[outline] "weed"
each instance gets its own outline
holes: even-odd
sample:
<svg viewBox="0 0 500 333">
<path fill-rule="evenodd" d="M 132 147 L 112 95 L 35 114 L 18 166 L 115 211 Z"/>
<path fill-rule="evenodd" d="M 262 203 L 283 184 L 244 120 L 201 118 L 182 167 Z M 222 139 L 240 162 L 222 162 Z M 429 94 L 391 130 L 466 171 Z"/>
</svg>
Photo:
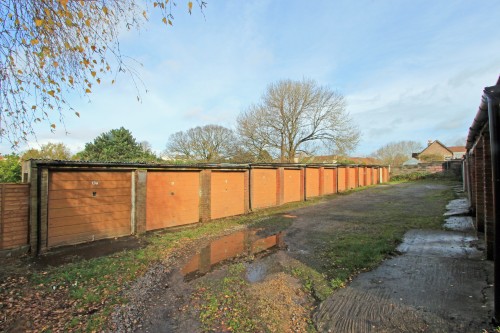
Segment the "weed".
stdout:
<svg viewBox="0 0 500 333">
<path fill-rule="evenodd" d="M 201 299 L 199 318 L 204 331 L 222 331 L 251 332 L 256 330 L 257 323 L 251 313 L 251 306 L 248 300 L 247 288 L 248 282 L 241 276 L 246 267 L 241 263 L 228 266 L 227 275 L 219 282 L 206 284 L 200 283 L 197 296 Z"/>
</svg>

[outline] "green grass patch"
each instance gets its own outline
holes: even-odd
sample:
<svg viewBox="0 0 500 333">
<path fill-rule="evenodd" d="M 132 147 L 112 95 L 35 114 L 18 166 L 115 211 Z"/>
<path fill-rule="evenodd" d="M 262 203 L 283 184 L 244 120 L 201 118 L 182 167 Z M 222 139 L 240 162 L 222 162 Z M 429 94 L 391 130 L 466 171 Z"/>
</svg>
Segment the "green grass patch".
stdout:
<svg viewBox="0 0 500 333">
<path fill-rule="evenodd" d="M 248 284 L 242 275 L 245 269 L 244 264 L 239 263 L 229 266 L 227 275 L 220 281 L 212 281 L 208 283 L 200 283 L 194 297 L 200 299 L 200 312 L 199 316 L 202 326 L 203 331 L 211 331 L 226 332 L 230 331 L 239 332 L 252 332 L 257 331 L 258 322 L 252 315 L 251 306 L 247 292 L 247 288 Z"/>
<path fill-rule="evenodd" d="M 323 301 L 332 293 L 335 288 L 334 283 L 329 283 L 329 282 L 325 274 L 320 273 L 316 270 L 298 261 L 294 261 L 287 269 L 289 274 L 300 280 L 305 290 L 309 293 L 318 301 Z"/>
</svg>

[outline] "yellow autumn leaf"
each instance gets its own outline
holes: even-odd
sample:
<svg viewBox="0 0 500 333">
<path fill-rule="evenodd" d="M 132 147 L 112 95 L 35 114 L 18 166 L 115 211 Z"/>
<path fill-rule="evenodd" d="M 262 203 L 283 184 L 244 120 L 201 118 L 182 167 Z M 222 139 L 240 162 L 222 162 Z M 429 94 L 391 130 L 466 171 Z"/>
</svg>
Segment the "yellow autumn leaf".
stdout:
<svg viewBox="0 0 500 333">
<path fill-rule="evenodd" d="M 104 7 L 103 5 L 102 10 L 106 16 L 107 14 L 108 16 L 108 9 L 105 5 Z"/>
<path fill-rule="evenodd" d="M 142 13 L 144 18 L 147 19 L 147 15 L 146 11 L 142 11 L 144 12 Z"/>
<path fill-rule="evenodd" d="M 69 76 L 69 81 L 72 86 L 74 83 L 74 78 L 71 76 Z"/>
<path fill-rule="evenodd" d="M 36 110 L 37 106 L 35 105 L 34 104 L 31 108 L 31 109 Z"/>
<path fill-rule="evenodd" d="M 53 97 L 54 97 L 55 93 L 55 91 L 53 90 L 49 90 L 51 91 L 46 92 Z"/>
<path fill-rule="evenodd" d="M 55 124 L 51 124 L 51 128 L 54 129 L 56 128 L 56 125 Z"/>
<path fill-rule="evenodd" d="M 89 42 L 88 36 L 84 36 L 84 40 L 86 44 L 87 43 Z"/>
<path fill-rule="evenodd" d="M 59 0 L 59 1 L 65 8 L 67 6 L 68 0 Z"/>
<path fill-rule="evenodd" d="M 89 27 L 90 27 L 91 23 L 90 19 L 88 19 L 85 21 L 85 25 Z"/>
<path fill-rule="evenodd" d="M 33 39 L 30 41 L 31 45 L 35 45 L 39 43 L 38 39 L 34 38 L 36 39 Z"/>
<path fill-rule="evenodd" d="M 43 24 L 43 20 L 39 19 L 35 19 L 35 25 L 38 27 L 42 25 Z"/>
<path fill-rule="evenodd" d="M 95 77 L 97 73 L 95 71 L 91 71 L 91 75 L 94 77 Z"/>
<path fill-rule="evenodd" d="M 78 117 L 80 117 L 80 113 L 79 112 L 75 112 L 75 115 Z"/>
<path fill-rule="evenodd" d="M 162 22 L 165 24 L 167 24 L 167 19 L 164 17 L 163 16 Z"/>
<path fill-rule="evenodd" d="M 158 3 L 156 2 L 153 3 L 154 8 L 156 8 L 158 5 Z"/>
<path fill-rule="evenodd" d="M 77 13 L 79 19 L 82 19 L 83 17 L 84 16 L 82 11 L 79 11 L 78 14 Z"/>
<path fill-rule="evenodd" d="M 85 91 L 87 93 L 91 93 L 91 90 L 87 88 Z"/>
<path fill-rule="evenodd" d="M 58 62 L 54 61 L 53 64 L 53 65 L 56 69 L 59 65 Z"/>
<path fill-rule="evenodd" d="M 16 72 L 18 72 L 18 74 L 23 74 L 22 70 L 20 69 Z"/>
<path fill-rule="evenodd" d="M 191 13 L 193 4 L 192 1 L 189 1 L 188 4 L 188 10 L 191 15 Z"/>
</svg>

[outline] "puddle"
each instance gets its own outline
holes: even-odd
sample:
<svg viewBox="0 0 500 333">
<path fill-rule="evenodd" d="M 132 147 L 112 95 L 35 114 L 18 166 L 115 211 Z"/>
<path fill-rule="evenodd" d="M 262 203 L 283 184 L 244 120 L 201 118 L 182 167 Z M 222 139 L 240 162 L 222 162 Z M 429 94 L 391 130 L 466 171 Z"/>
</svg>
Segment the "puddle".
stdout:
<svg viewBox="0 0 500 333">
<path fill-rule="evenodd" d="M 469 207 L 468 200 L 464 198 L 460 199 L 457 199 L 450 201 L 446 207 L 448 211 L 443 215 L 446 216 L 452 216 L 469 215 L 470 213 Z"/>
<path fill-rule="evenodd" d="M 259 235 L 260 229 L 255 230 L 246 230 L 234 233 L 216 240 L 212 242 L 191 258 L 185 266 L 181 269 L 181 273 L 184 277 L 184 281 L 190 281 L 202 276 L 211 271 L 216 267 L 221 265 L 232 259 L 243 257 L 249 257 L 257 255 L 268 254 L 270 250 L 282 249 L 286 247 L 283 238 L 283 232 L 265 236 Z M 252 264 L 247 271 L 247 278 L 250 282 L 259 280 L 266 275 L 267 270 L 266 265 Z"/>
<path fill-rule="evenodd" d="M 445 220 L 445 224 L 443 226 L 446 230 L 459 231 L 468 231 L 473 232 L 474 230 L 472 219 L 470 216 L 451 216 Z"/>
</svg>

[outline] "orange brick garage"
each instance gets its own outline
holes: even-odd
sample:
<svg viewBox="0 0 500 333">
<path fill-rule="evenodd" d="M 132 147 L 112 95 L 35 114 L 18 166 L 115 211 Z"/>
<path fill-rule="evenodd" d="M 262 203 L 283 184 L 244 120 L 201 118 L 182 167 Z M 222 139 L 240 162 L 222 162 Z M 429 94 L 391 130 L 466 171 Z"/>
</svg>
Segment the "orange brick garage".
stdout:
<svg viewBox="0 0 500 333">
<path fill-rule="evenodd" d="M 48 200 L 47 247 L 51 247 L 74 244 L 96 240 L 131 235 L 131 172 L 118 172 L 94 171 L 90 172 L 70 171 L 54 171 L 49 173 Z"/>
<path fill-rule="evenodd" d="M 199 222 L 200 217 L 199 206 L 200 200 L 199 196 L 200 186 L 200 175 L 199 171 L 149 171 L 147 177 L 146 204 L 146 230 L 153 230 Z"/>
</svg>

